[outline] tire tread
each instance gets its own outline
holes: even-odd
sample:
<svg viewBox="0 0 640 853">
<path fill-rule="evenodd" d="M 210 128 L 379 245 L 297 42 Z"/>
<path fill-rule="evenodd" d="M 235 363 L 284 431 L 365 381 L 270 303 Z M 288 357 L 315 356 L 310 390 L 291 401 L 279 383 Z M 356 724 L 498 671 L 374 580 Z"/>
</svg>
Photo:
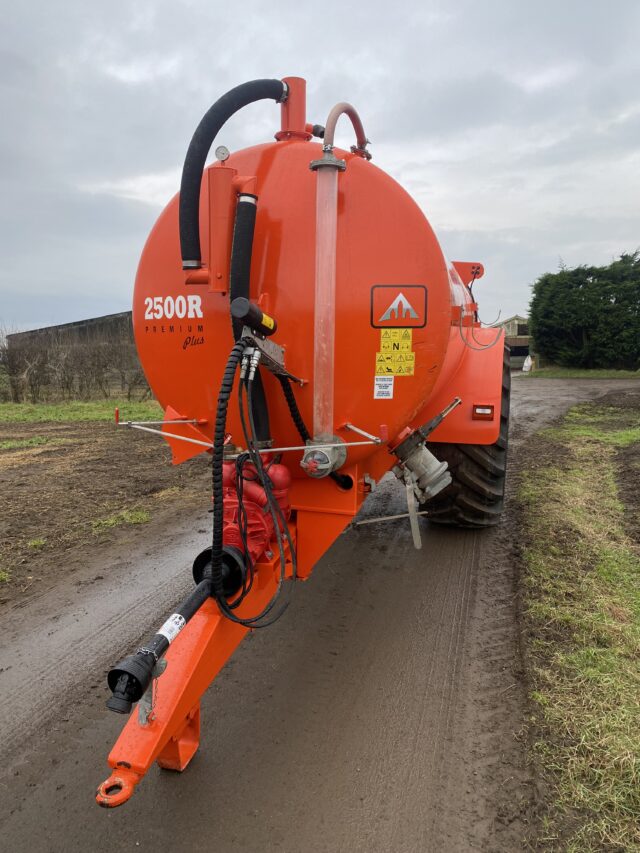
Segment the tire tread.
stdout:
<svg viewBox="0 0 640 853">
<path fill-rule="evenodd" d="M 505 346 L 503 365 L 502 398 L 500 432 L 497 441 L 492 445 L 429 443 L 427 448 L 440 460 L 448 463 L 453 483 L 421 507 L 422 511 L 427 509 L 429 519 L 435 523 L 459 527 L 480 528 L 498 525 L 503 511 L 507 464 L 510 388 L 509 348 Z"/>
</svg>

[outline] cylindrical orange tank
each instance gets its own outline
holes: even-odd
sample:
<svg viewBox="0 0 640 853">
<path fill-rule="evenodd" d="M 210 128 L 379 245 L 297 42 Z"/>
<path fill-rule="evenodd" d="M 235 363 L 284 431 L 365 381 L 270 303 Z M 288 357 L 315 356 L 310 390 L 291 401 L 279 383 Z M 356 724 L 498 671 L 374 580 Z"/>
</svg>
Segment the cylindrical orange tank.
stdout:
<svg viewBox="0 0 640 853">
<path fill-rule="evenodd" d="M 218 271 L 209 253 L 215 250 L 217 216 L 234 216 L 232 207 L 210 213 L 211 172 L 235 170 L 235 176 L 256 176 L 252 189 L 258 197 L 251 275 L 251 298 L 278 321 L 275 341 L 286 349 L 286 369 L 307 382 L 294 390 L 309 430 L 313 421 L 314 365 L 314 297 L 317 175 L 309 165 L 324 155 L 321 144 L 293 137 L 239 151 L 204 171 L 200 208 L 200 234 L 204 266 L 209 269 L 210 283 L 185 283 L 199 278 L 181 270 L 177 196 L 167 205 L 150 234 L 141 259 L 136 281 L 133 314 L 136 340 L 145 374 L 160 403 L 180 416 L 203 421 L 199 429 L 204 439 L 212 440 L 216 401 L 223 370 L 233 343 L 226 270 Z M 346 162 L 346 169 L 338 174 L 334 406 L 335 433 L 347 440 L 356 440 L 356 435 L 339 431 L 347 421 L 376 436 L 386 431 L 392 439 L 419 414 L 444 369 L 452 372 L 459 356 L 452 357 L 451 348 L 463 349 L 453 322 L 455 306 L 471 302 L 466 289 L 456 279 L 424 214 L 405 190 L 387 174 L 357 154 L 335 148 L 334 155 Z M 278 446 L 301 444 L 276 379 L 263 369 L 274 443 Z M 235 405 L 229 409 L 228 429 L 235 444 L 243 444 Z M 373 452 L 372 446 L 359 446 L 349 450 L 349 462 L 362 461 Z M 290 457 L 293 476 L 307 476 Z"/>
</svg>

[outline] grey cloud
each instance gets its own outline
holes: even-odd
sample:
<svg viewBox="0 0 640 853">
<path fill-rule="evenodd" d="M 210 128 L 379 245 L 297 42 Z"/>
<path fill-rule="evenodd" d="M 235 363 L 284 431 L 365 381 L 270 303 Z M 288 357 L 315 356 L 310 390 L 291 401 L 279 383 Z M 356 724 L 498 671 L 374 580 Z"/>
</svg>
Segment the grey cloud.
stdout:
<svg viewBox="0 0 640 853">
<path fill-rule="evenodd" d="M 258 0 L 246 0 L 227 7 L 201 0 L 115 0 L 108 5 L 64 0 L 54 4 L 15 4 L 3 15 L 0 49 L 0 320 L 27 326 L 127 308 L 139 253 L 158 209 L 94 189 L 141 176 L 171 174 L 180 167 L 192 131 L 211 101 L 230 87 L 252 77 L 298 75 L 308 78 L 309 118 L 321 123 L 336 100 L 352 100 L 363 116 L 377 162 L 402 181 L 426 209 L 448 255 L 485 261 L 488 278 L 477 286 L 491 316 L 501 304 L 507 313 L 526 310 L 531 280 L 558 262 L 605 262 L 609 251 L 634 250 L 640 225 L 633 174 L 625 191 L 619 173 L 634 155 L 639 128 L 638 97 L 640 6 L 633 0 L 620 0 L 614 6 L 573 1 L 520 4 L 511 0 L 439 2 L 373 2 L 351 9 L 336 1 L 317 6 L 286 0 L 269 9 Z M 225 128 L 222 141 L 233 149 L 271 138 L 278 121 L 272 105 L 254 105 Z M 597 214 L 584 216 L 584 183 L 598 174 Z M 549 199 L 549 229 L 540 226 L 540 194 Z M 506 212 L 518 208 L 518 227 L 510 228 Z M 346 124 L 338 138 L 348 140 Z"/>
</svg>

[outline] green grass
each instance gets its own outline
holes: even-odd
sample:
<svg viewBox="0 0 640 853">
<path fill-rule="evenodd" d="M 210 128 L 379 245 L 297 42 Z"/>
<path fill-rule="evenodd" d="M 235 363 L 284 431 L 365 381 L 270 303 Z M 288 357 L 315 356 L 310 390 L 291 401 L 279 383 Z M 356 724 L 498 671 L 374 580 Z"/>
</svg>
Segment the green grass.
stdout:
<svg viewBox="0 0 640 853">
<path fill-rule="evenodd" d="M 561 443 L 577 443 L 592 442 L 596 444 L 604 444 L 614 447 L 623 448 L 640 441 L 640 413 L 631 409 L 624 410 L 593 404 L 582 404 L 569 411 L 565 418 L 561 428 L 548 428 L 540 433 Z"/>
<path fill-rule="evenodd" d="M 0 441 L 0 450 L 6 450 L 21 449 L 40 446 L 51 442 L 51 438 L 39 436 L 35 436 L 27 439 L 11 439 Z"/>
<path fill-rule="evenodd" d="M 72 444 L 74 440 L 69 438 L 50 436 L 33 436 L 33 437 L 22 439 L 8 439 L 0 441 L 0 450 L 14 450 L 25 449 L 47 445 L 55 446 Z"/>
<path fill-rule="evenodd" d="M 145 523 L 150 520 L 150 514 L 147 510 L 137 509 L 135 510 L 123 510 L 106 518 L 93 521 L 91 525 L 93 532 L 97 534 L 111 529 L 118 526 L 127 525 L 135 525 Z"/>
<path fill-rule="evenodd" d="M 46 543 L 46 538 L 35 538 L 27 542 L 27 547 L 29 548 L 38 550 L 44 547 Z"/>
<path fill-rule="evenodd" d="M 539 735 L 533 748 L 551 791 L 549 813 L 545 816 L 546 842 L 552 849 L 573 851 L 640 850 L 640 719 L 637 701 L 640 695 L 640 551 L 624 530 L 624 507 L 619 498 L 615 479 L 617 450 L 640 440 L 640 426 L 631 426 L 634 410 L 587 405 L 574 408 L 559 428 L 544 431 L 543 437 L 555 447 L 555 463 L 542 467 L 532 465 L 523 475 L 519 496 L 525 507 L 525 572 L 523 582 L 524 612 L 528 627 L 525 651 L 532 685 L 533 721 Z"/>
<path fill-rule="evenodd" d="M 552 366 L 533 370 L 528 373 L 522 373 L 523 377 L 532 378 L 577 378 L 600 379 L 640 379 L 640 371 L 635 371 L 608 369 L 593 369 L 565 368 Z"/>
<path fill-rule="evenodd" d="M 4 583 L 8 582 L 10 578 L 10 574 L 8 571 L 4 570 L 0 570 L 0 583 Z"/>
<path fill-rule="evenodd" d="M 115 399 L 89 402 L 74 401 L 52 404 L 0 403 L 0 423 L 33 423 L 56 422 L 105 421 L 113 420 L 115 407 L 120 408 L 120 418 L 126 420 L 157 419 L 162 416 L 162 411 L 158 403 L 153 400 L 139 402 L 121 401 Z"/>
</svg>

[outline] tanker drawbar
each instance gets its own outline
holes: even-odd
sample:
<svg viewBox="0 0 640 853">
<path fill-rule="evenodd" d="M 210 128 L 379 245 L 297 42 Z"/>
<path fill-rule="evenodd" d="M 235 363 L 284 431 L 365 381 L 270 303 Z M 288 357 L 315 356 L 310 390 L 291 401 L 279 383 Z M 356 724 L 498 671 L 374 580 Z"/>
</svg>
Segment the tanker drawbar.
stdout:
<svg viewBox="0 0 640 853">
<path fill-rule="evenodd" d="M 165 416 L 155 422 L 115 422 L 164 437 L 176 465 L 202 452 L 211 455 L 212 527 L 210 546 L 193 558 L 194 589 L 146 640 L 108 673 L 109 709 L 129 717 L 107 760 L 113 772 L 98 788 L 96 802 L 109 808 L 124 803 L 154 762 L 168 769 L 184 771 L 199 746 L 201 696 L 249 630 L 273 624 L 288 608 L 296 580 L 309 577 L 315 564 L 353 519 L 376 482 L 391 469 L 405 490 L 408 512 L 366 522 L 407 518 L 416 549 L 422 547 L 420 514 L 442 523 L 483 528 L 499 521 L 504 495 L 509 404 L 509 375 L 502 331 L 481 326 L 472 287 L 484 272 L 481 263 L 448 262 L 423 212 L 405 190 L 373 164 L 363 123 L 351 104 L 338 103 L 323 126 L 306 122 L 306 81 L 296 77 L 246 82 L 224 95 L 205 113 L 187 149 L 179 194 L 169 202 L 150 233 L 139 263 L 133 302 L 134 333 L 142 367 Z M 222 144 L 215 148 L 216 162 L 206 167 L 207 156 L 228 118 L 261 99 L 279 105 L 281 124 L 274 140 L 231 153 Z M 336 125 L 343 115 L 350 120 L 356 141 L 346 150 L 335 146 Z"/>
</svg>

